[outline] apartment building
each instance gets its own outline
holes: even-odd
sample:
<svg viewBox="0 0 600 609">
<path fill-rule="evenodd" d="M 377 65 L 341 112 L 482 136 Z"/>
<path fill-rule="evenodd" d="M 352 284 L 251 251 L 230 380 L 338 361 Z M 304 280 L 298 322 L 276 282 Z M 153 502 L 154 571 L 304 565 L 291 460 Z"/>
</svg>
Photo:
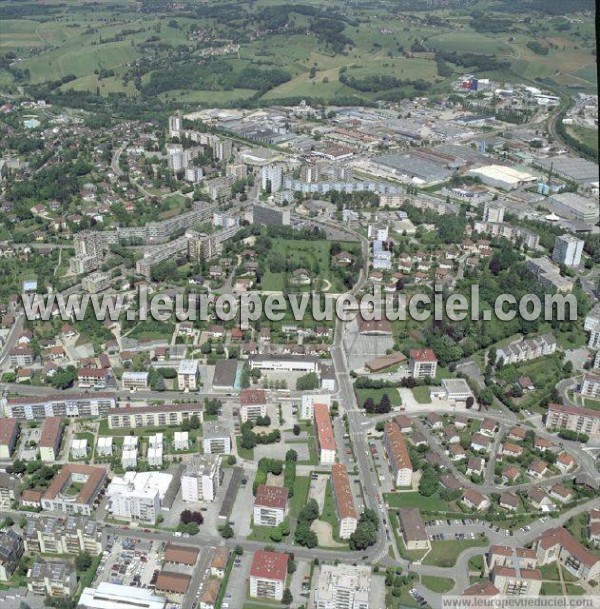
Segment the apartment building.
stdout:
<svg viewBox="0 0 600 609">
<path fill-rule="evenodd" d="M 114 477 L 108 487 L 106 493 L 109 499 L 109 510 L 114 518 L 131 522 L 136 522 L 154 524 L 160 512 L 162 500 L 167 492 L 173 478 L 170 474 L 155 472 L 138 473 L 134 472 L 126 472 L 123 478 Z"/>
<path fill-rule="evenodd" d="M 240 393 L 240 417 L 242 424 L 249 420 L 255 422 L 258 417 L 265 417 L 267 413 L 267 408 L 266 395 L 264 390 L 254 389 L 243 389 Z"/>
<path fill-rule="evenodd" d="M 87 439 L 83 438 L 74 438 L 71 443 L 70 452 L 71 458 L 77 460 L 86 458 L 88 453 L 88 443 Z"/>
<path fill-rule="evenodd" d="M 32 365 L 34 361 L 35 357 L 32 348 L 25 346 L 17 346 L 9 351 L 9 363 L 12 368 L 20 368 Z"/>
<path fill-rule="evenodd" d="M 287 512 L 288 489 L 284 487 L 269 486 L 263 484 L 258 487 L 254 503 L 253 516 L 255 525 L 264 526 L 276 527 L 285 519 Z"/>
<path fill-rule="evenodd" d="M 428 377 L 432 378 L 436 376 L 438 362 L 434 352 L 430 349 L 416 349 L 410 351 L 410 356 L 409 367 L 410 375 L 414 378 L 423 378 Z"/>
<path fill-rule="evenodd" d="M 44 422 L 42 427 L 39 445 L 40 455 L 40 459 L 47 463 L 55 462 L 58 457 L 62 440 L 63 430 L 62 420 L 58 417 L 49 417 Z"/>
<path fill-rule="evenodd" d="M 328 407 L 323 404 L 314 404 L 314 422 L 317 438 L 317 447 L 319 451 L 319 459 L 321 464 L 331 464 L 335 463 L 337 451 L 334 434 Z"/>
<path fill-rule="evenodd" d="M 595 410 L 552 403 L 548 408 L 545 419 L 545 423 L 546 429 L 552 430 L 556 429 L 558 430 L 563 429 L 586 434 L 592 437 L 596 437 L 600 436 L 600 411 Z"/>
<path fill-rule="evenodd" d="M 325 565 L 320 566 L 315 596 L 315 609 L 369 609 L 375 606 L 371 597 L 371 568 L 363 565 L 352 566 L 347 564 Z"/>
<path fill-rule="evenodd" d="M 17 567 L 24 552 L 24 546 L 22 537 L 17 532 L 9 528 L 0 533 L 0 582 L 5 582 L 10 580 Z"/>
<path fill-rule="evenodd" d="M 314 416 L 314 405 L 318 403 L 326 405 L 328 410 L 330 410 L 331 404 L 331 394 L 302 394 L 300 410 L 300 418 L 304 420 L 312 420 Z"/>
<path fill-rule="evenodd" d="M 513 243 L 522 245 L 534 250 L 538 248 L 539 244 L 539 235 L 526 229 L 506 223 L 498 223 L 490 221 L 485 221 L 481 222 L 477 221 L 474 226 L 474 231 L 480 234 L 488 234 L 494 237 L 502 237 Z"/>
<path fill-rule="evenodd" d="M 205 455 L 196 455 L 191 461 L 186 463 L 184 472 L 182 473 L 181 482 L 182 500 L 185 502 L 197 502 L 199 501 L 210 502 L 214 501 L 221 484 L 222 477 L 221 458 L 218 454 L 214 455 Z"/>
<path fill-rule="evenodd" d="M 249 575 L 250 583 L 250 596 L 254 598 L 260 598 L 281 601 L 285 585 L 289 555 L 284 553 L 265 551 L 257 551 L 254 555 Z"/>
<path fill-rule="evenodd" d="M 346 466 L 340 463 L 333 463 L 332 468 L 331 481 L 334 500 L 339 521 L 339 536 L 343 539 L 349 539 L 356 529 L 358 524 L 358 516 L 355 505 L 351 485 Z"/>
<path fill-rule="evenodd" d="M 71 515 L 91 515 L 100 495 L 104 489 L 107 481 L 107 472 L 104 468 L 82 464 L 66 463 L 55 476 L 41 498 L 41 506 L 43 510 L 61 512 Z"/>
<path fill-rule="evenodd" d="M 194 416 L 198 417 L 199 421 L 203 422 L 204 409 L 203 405 L 191 403 L 189 404 L 167 404 L 156 406 L 139 407 L 129 408 L 114 408 L 108 415 L 108 427 L 112 429 L 146 427 L 158 427 L 180 425 L 185 421 L 189 420 Z"/>
<path fill-rule="evenodd" d="M 203 425 L 203 450 L 204 454 L 231 454 L 231 439 L 229 427 L 225 422 L 218 421 L 206 421 Z"/>
<path fill-rule="evenodd" d="M 14 502 L 19 500 L 19 495 L 20 479 L 16 476 L 11 475 L 0 470 L 0 508 L 6 509 L 11 507 Z"/>
<path fill-rule="evenodd" d="M 2 425 L 0 428 L 0 459 L 5 460 L 9 460 L 14 450 L 19 436 L 20 428 L 17 418 L 4 418 L 2 421 Z"/>
<path fill-rule="evenodd" d="M 583 378 L 580 392 L 582 396 L 593 398 L 600 398 L 600 374 L 586 373 Z"/>
<path fill-rule="evenodd" d="M 501 594 L 509 596 L 531 596 L 536 597 L 540 594 L 542 582 L 542 573 L 537 569 L 518 568 L 496 565 L 491 572 L 491 581 L 496 588 Z"/>
<path fill-rule="evenodd" d="M 506 566 L 515 568 L 534 569 L 538 566 L 537 556 L 535 550 L 529 548 L 505 546 L 493 544 L 487 553 L 485 567 L 487 571 L 491 571 L 496 566 Z"/>
<path fill-rule="evenodd" d="M 584 245 L 584 241 L 569 234 L 555 237 L 555 243 L 552 255 L 552 258 L 557 264 L 564 265 L 568 267 L 578 267 L 581 263 L 581 259 Z"/>
<path fill-rule="evenodd" d="M 103 550 L 101 541 L 102 535 L 98 524 L 95 520 L 81 516 L 71 516 L 67 518 L 46 517 L 34 519 L 28 519 L 27 524 L 23 532 L 24 545 L 27 552 L 32 553 L 67 555 L 76 555 L 85 552 L 93 556 L 99 556 Z"/>
<path fill-rule="evenodd" d="M 36 557 L 34 564 L 27 574 L 27 589 L 35 595 L 46 596 L 54 599 L 69 598 L 73 596 L 77 587 L 77 579 L 75 569 L 70 563 L 64 562 L 50 562 L 45 560 L 40 557 Z"/>
<path fill-rule="evenodd" d="M 534 545 L 539 565 L 545 565 L 557 561 L 573 575 L 586 581 L 597 580 L 600 576 L 600 557 L 591 552 L 577 540 L 565 528 L 555 527 L 544 531 Z"/>
<path fill-rule="evenodd" d="M 531 339 L 527 339 L 501 347 L 497 348 L 497 361 L 501 362 L 505 365 L 528 361 L 541 357 L 551 355 L 556 352 L 557 343 L 555 337 L 550 333 Z"/>
<path fill-rule="evenodd" d="M 149 385 L 149 372 L 124 371 L 121 378 L 123 389 L 130 390 L 144 390 L 148 389 Z"/>
<path fill-rule="evenodd" d="M 392 421 L 388 421 L 385 425 L 384 430 L 384 445 L 390 468 L 393 474 L 396 487 L 408 487 L 412 485 L 412 481 L 413 469 L 404 437 L 396 423 Z"/>
<path fill-rule="evenodd" d="M 197 360 L 184 359 L 180 361 L 178 372 L 178 387 L 180 391 L 197 391 L 198 387 L 198 382 L 200 377 L 199 366 L 199 361 Z"/>
<path fill-rule="evenodd" d="M 296 372 L 308 373 L 313 372 L 319 375 L 321 361 L 319 357 L 302 355 L 292 355 L 280 354 L 274 355 L 267 354 L 263 355 L 252 355 L 249 360 L 251 369 L 257 368 L 263 371 Z"/>
<path fill-rule="evenodd" d="M 253 223 L 259 225 L 290 226 L 291 216 L 290 209 L 264 205 L 255 204 L 253 207 Z"/>
<path fill-rule="evenodd" d="M 111 284 L 111 274 L 99 272 L 94 272 L 82 278 L 81 283 L 82 288 L 89 293 L 93 294 L 101 292 L 109 288 Z"/>
<path fill-rule="evenodd" d="M 0 398 L 0 408 L 6 417 L 12 417 L 22 420 L 44 420 L 49 417 L 78 418 L 106 416 L 111 409 L 115 408 L 116 404 L 114 394 L 98 392 L 91 393 L 48 395 L 43 397 L 39 396 L 27 396 Z"/>
</svg>

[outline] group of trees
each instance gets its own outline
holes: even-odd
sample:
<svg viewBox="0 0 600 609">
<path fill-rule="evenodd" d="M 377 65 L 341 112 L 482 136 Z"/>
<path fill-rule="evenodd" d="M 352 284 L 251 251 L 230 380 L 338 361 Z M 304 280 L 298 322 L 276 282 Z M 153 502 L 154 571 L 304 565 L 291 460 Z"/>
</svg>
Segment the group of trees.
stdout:
<svg viewBox="0 0 600 609">
<path fill-rule="evenodd" d="M 387 393 L 382 395 L 381 400 L 376 404 L 372 397 L 368 397 L 364 402 L 363 406 L 365 410 L 368 414 L 385 414 L 391 412 L 392 406 L 389 397 Z"/>
<path fill-rule="evenodd" d="M 296 382 L 296 389 L 300 391 L 308 391 L 313 390 L 319 388 L 320 384 L 319 377 L 316 372 L 310 372 L 298 378 Z"/>
<path fill-rule="evenodd" d="M 258 434 L 253 431 L 254 424 L 250 421 L 248 421 L 241 426 L 241 435 L 240 444 L 242 448 L 250 450 L 259 444 L 269 444 L 279 442 L 281 435 L 278 429 L 274 430 L 269 433 L 262 434 Z"/>
<path fill-rule="evenodd" d="M 204 520 L 202 513 L 198 511 L 193 511 L 186 509 L 180 513 L 180 523 L 178 527 L 178 531 L 192 535 L 199 533 L 199 526 L 203 524 Z"/>
<path fill-rule="evenodd" d="M 319 510 L 318 505 L 315 499 L 310 499 L 307 504 L 302 509 L 298 517 L 297 524 L 294 536 L 295 542 L 300 545 L 308 548 L 312 548 L 318 546 L 318 538 L 315 532 L 310 529 L 311 525 L 319 516 Z"/>
<path fill-rule="evenodd" d="M 375 544 L 377 539 L 377 532 L 379 529 L 379 520 L 375 511 L 365 507 L 364 511 L 361 515 L 356 529 L 349 539 L 349 545 L 351 550 L 363 550 L 370 546 Z"/>
</svg>

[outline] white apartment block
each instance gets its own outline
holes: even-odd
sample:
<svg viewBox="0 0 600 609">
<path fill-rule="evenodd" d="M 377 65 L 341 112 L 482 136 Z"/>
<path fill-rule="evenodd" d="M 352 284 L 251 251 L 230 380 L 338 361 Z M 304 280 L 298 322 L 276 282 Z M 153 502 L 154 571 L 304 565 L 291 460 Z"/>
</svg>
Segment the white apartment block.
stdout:
<svg viewBox="0 0 600 609">
<path fill-rule="evenodd" d="M 97 456 L 111 456 L 113 452 L 113 438 L 108 436 L 100 436 L 97 443 L 96 448 L 96 452 Z"/>
<path fill-rule="evenodd" d="M 219 455 L 204 455 L 197 456 L 191 461 L 186 464 L 186 468 L 181 477 L 182 500 L 185 502 L 197 502 L 199 501 L 210 502 L 214 501 L 221 483 L 222 474 L 221 463 L 221 459 Z"/>
<path fill-rule="evenodd" d="M 148 447 L 147 457 L 148 465 L 151 467 L 161 467 L 163 463 L 163 450 L 162 446 L 157 446 L 153 447 Z"/>
<path fill-rule="evenodd" d="M 411 376 L 415 378 L 435 377 L 437 370 L 437 359 L 434 353 L 431 349 L 416 349 L 410 351 L 410 359 L 409 368 Z"/>
<path fill-rule="evenodd" d="M 88 443 L 87 439 L 78 439 L 76 438 L 72 440 L 71 447 L 71 457 L 74 459 L 84 459 L 87 457 Z"/>
<path fill-rule="evenodd" d="M 173 438 L 173 446 L 174 450 L 179 451 L 189 450 L 189 434 L 186 430 L 181 432 L 175 432 Z"/>
<path fill-rule="evenodd" d="M 227 425 L 219 421 L 208 421 L 203 424 L 203 451 L 205 455 L 216 454 L 231 454 L 231 439 L 229 429 Z"/>
<path fill-rule="evenodd" d="M 262 167 L 261 173 L 262 183 L 262 191 L 274 193 L 281 190 L 282 184 L 283 170 L 281 165 L 269 165 Z"/>
<path fill-rule="evenodd" d="M 370 609 L 371 569 L 366 566 L 353 566 L 346 564 L 340 564 L 335 566 L 327 565 L 321 565 L 319 573 L 317 587 L 315 593 L 315 609 Z"/>
<path fill-rule="evenodd" d="M 497 361 L 502 360 L 504 365 L 522 362 L 553 354 L 556 350 L 557 345 L 556 340 L 552 334 L 548 333 L 536 338 L 531 339 L 527 339 L 501 347 L 497 349 Z"/>
<path fill-rule="evenodd" d="M 584 375 L 583 381 L 581 387 L 581 394 L 586 397 L 595 398 L 600 398 L 600 375 L 596 374 L 588 373 Z"/>
<path fill-rule="evenodd" d="M 314 405 L 318 403 L 326 405 L 329 411 L 331 406 L 331 394 L 303 394 L 300 410 L 300 419 L 307 420 L 312 420 L 314 416 Z"/>
<path fill-rule="evenodd" d="M 568 234 L 556 237 L 552 257 L 555 262 L 570 267 L 576 267 L 580 265 L 583 251 L 584 241 Z"/>
<path fill-rule="evenodd" d="M 149 372 L 141 372 L 125 371 L 122 375 L 122 381 L 123 389 L 127 389 L 144 390 L 149 387 Z"/>
<path fill-rule="evenodd" d="M 195 391 L 198 389 L 199 371 L 199 362 L 196 360 L 183 359 L 180 363 L 178 371 L 178 388 L 182 391 Z"/>
<path fill-rule="evenodd" d="M 137 449 L 123 449 L 121 457 L 121 464 L 124 470 L 131 469 L 135 469 L 137 466 Z"/>
<path fill-rule="evenodd" d="M 483 218 L 483 222 L 503 223 L 505 210 L 504 206 L 492 203 L 486 203 L 484 209 Z"/>
</svg>

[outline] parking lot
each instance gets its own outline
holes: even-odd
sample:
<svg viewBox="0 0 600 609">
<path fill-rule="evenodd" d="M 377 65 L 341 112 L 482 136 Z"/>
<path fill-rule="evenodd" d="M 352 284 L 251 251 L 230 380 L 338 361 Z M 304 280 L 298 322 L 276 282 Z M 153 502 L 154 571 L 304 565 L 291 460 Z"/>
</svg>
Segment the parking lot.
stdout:
<svg viewBox="0 0 600 609">
<path fill-rule="evenodd" d="M 230 575 L 226 593 L 221 608 L 224 609 L 237 609 L 243 607 L 246 602 L 249 574 L 253 558 L 253 553 L 249 552 L 245 552 L 242 556 L 236 556 L 233 568 Z"/>
<path fill-rule="evenodd" d="M 161 567 L 164 543 L 154 543 L 150 541 L 127 538 L 117 538 L 114 543 L 108 545 L 107 552 L 103 556 L 96 575 L 96 583 L 106 582 L 152 589 Z"/>
<path fill-rule="evenodd" d="M 242 536 L 246 536 L 250 534 L 252 530 L 250 525 L 253 514 L 252 507 L 254 503 L 254 496 L 252 490 L 253 481 L 255 476 L 254 472 L 246 474 L 247 481 L 246 485 L 241 485 L 231 512 L 230 520 L 233 524 L 236 534 Z"/>
<path fill-rule="evenodd" d="M 310 561 L 304 560 L 296 560 L 296 570 L 293 575 L 289 586 L 294 600 L 290 607 L 297 608 L 308 603 L 311 588 L 310 571 Z"/>
</svg>

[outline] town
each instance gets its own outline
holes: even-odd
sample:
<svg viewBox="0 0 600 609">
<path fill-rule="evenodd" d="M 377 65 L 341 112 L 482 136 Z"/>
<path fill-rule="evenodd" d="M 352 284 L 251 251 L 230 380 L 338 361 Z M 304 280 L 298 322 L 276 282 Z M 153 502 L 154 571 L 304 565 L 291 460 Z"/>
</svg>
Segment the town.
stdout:
<svg viewBox="0 0 600 609">
<path fill-rule="evenodd" d="M 0 602 L 4 608 L 122 609 L 362 609 L 441 608 L 443 597 L 597 597 L 600 574 L 600 189 L 597 162 L 578 152 L 564 129 L 598 127 L 598 96 L 578 91 L 570 107 L 547 85 L 489 78 L 475 70 L 463 71 L 447 94 L 364 104 L 273 103 L 256 108 L 220 104 L 178 109 L 151 120 L 144 116 L 104 122 L 87 109 L 0 95 Z M 317 315 L 310 305 L 300 318 L 289 305 L 292 295 L 307 295 L 309 302 L 370 295 L 374 311 L 427 297 L 464 298 L 471 305 L 477 287 L 477 316 L 387 319 L 359 306 L 352 321 Z M 210 307 L 206 318 L 143 317 L 140 293 L 190 302 L 195 296 L 278 298 L 287 306 L 278 317 L 246 321 L 240 311 L 224 320 Z M 208 58 L 241 53 L 238 41 L 216 41 L 208 29 L 188 33 Z M 95 310 L 65 310 L 58 298 L 84 297 L 116 301 L 116 315 L 100 318 Z M 550 297 L 576 315 L 532 317 L 524 304 Z M 506 321 L 495 306 L 508 293 L 520 304 Z M 30 311 L 33 300 L 52 304 Z"/>
</svg>

